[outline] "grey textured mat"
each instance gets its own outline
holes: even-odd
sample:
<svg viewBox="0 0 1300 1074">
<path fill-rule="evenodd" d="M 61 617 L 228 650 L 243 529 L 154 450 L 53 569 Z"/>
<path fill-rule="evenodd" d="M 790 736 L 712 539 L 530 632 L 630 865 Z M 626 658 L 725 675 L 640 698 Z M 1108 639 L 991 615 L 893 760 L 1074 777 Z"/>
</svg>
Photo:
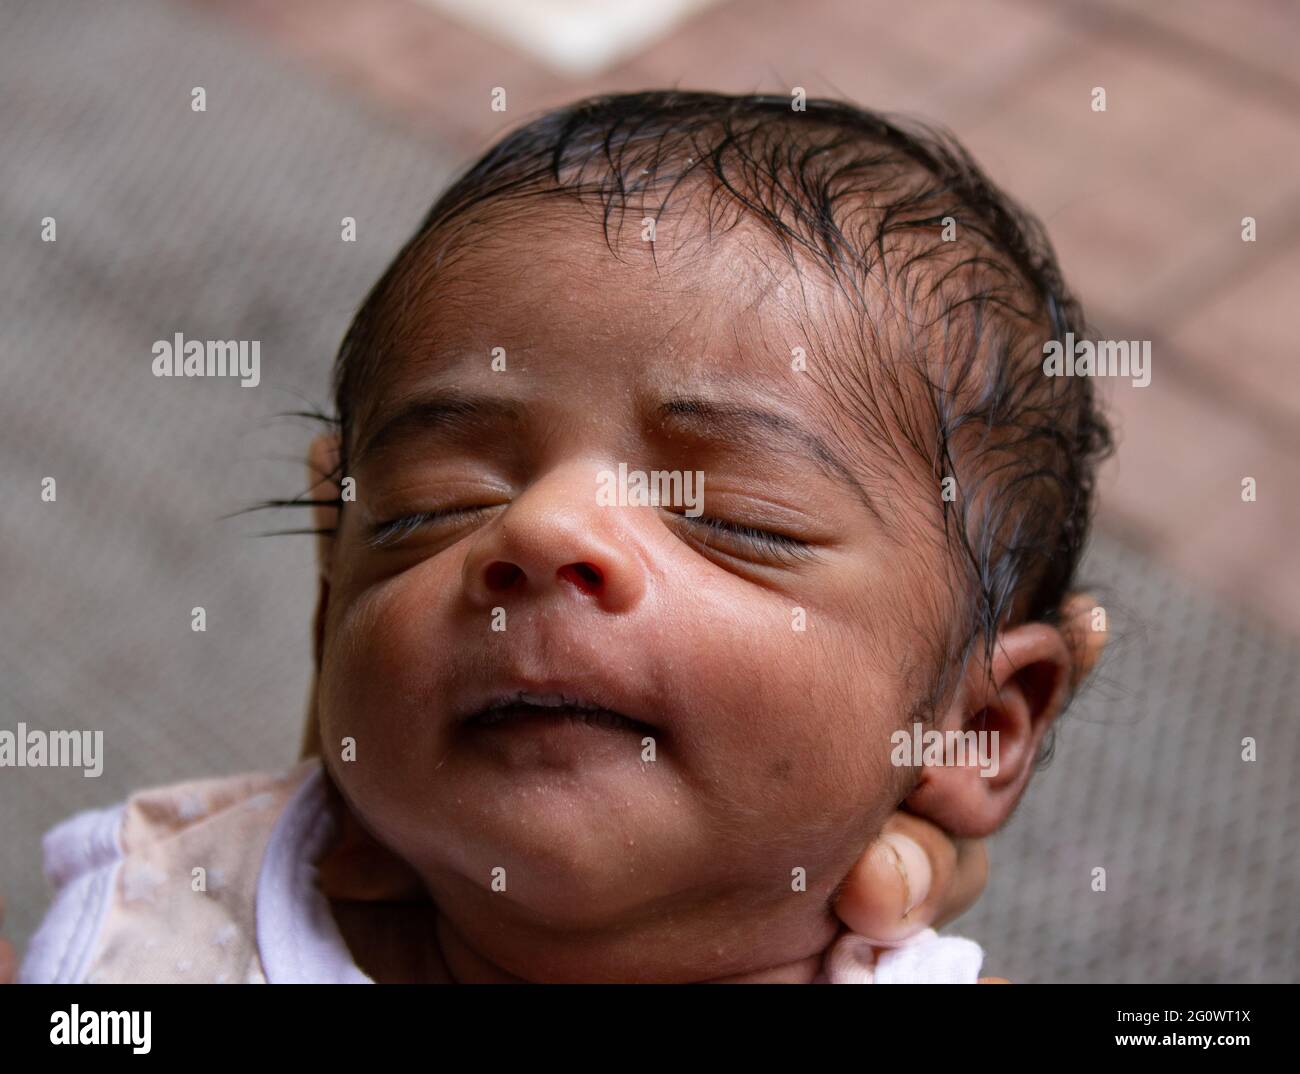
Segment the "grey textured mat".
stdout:
<svg viewBox="0 0 1300 1074">
<path fill-rule="evenodd" d="M 21 946 L 43 913 L 47 895 L 39 871 L 39 834 L 77 809 L 113 803 L 134 789 L 188 777 L 276 767 L 295 758 L 307 679 L 312 568 L 307 538 L 250 539 L 256 524 L 216 516 L 256 500 L 298 491 L 308 427 L 271 416 L 324 400 L 329 362 L 355 305 L 460 160 L 439 145 L 419 141 L 350 98 L 185 6 L 138 0 L 130 4 L 7 4 L 0 14 L 0 464 L 5 490 L 0 522 L 0 727 L 103 728 L 108 767 L 100 780 L 67 771 L 0 769 L 0 888 L 10 904 L 8 931 Z M 992 844 L 993 876 L 983 902 L 954 928 L 986 944 L 989 969 L 1021 981 L 1296 980 L 1300 963 L 1300 726 L 1296 718 L 1298 644 L 1253 627 L 1230 609 L 1199 597 L 1117 543 L 1099 539 L 1087 569 L 1113 595 L 1112 625 L 1120 636 L 1098 686 L 1069 715 L 1054 763 L 1037 777 L 1016 819 Z M 261 339 L 263 385 L 153 378 L 150 345 L 179 331 L 191 337 Z M 339 242 L 341 217 L 358 218 L 359 242 Z M 58 478 L 58 502 L 39 502 L 40 479 Z M 40 219 L 58 219 L 58 243 L 40 242 Z M 206 87 L 208 112 L 190 112 L 191 86 Z M 207 633 L 189 631 L 190 608 L 207 608 Z M 1259 741 L 1255 764 L 1240 761 L 1240 739 Z M 1108 891 L 1091 891 L 1091 869 L 1107 869 Z"/>
</svg>

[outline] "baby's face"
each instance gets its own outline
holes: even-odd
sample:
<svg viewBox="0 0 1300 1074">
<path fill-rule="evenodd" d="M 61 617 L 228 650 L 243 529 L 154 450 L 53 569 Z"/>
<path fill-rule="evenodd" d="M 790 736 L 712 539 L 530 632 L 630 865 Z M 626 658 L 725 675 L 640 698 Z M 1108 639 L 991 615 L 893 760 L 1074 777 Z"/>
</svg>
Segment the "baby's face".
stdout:
<svg viewBox="0 0 1300 1074">
<path fill-rule="evenodd" d="M 389 358 L 357 421 L 349 467 L 358 499 L 345 505 L 331 558 L 319 698 L 326 762 L 357 817 L 416 869 L 442 912 L 465 938 L 520 975 L 627 979 L 722 974 L 768 943 L 773 959 L 818 951 L 836 929 L 828 898 L 913 782 L 889 761 L 889 734 L 910 721 L 924 634 L 935 630 L 935 554 L 908 541 L 860 486 L 868 449 L 846 415 L 815 382 L 828 364 L 793 318 L 832 299 L 776 256 L 754 257 L 767 240 L 738 229 L 697 254 L 665 260 L 676 239 L 661 226 L 658 275 L 646 249 L 624 243 L 624 265 L 611 258 L 597 226 L 532 222 L 465 255 L 430 294 L 410 296 L 423 338 Z M 660 507 L 608 501 L 618 469 L 704 475 L 700 499 Z M 563 708 L 499 707 L 521 697 L 546 704 L 575 701 L 621 714 L 584 720 Z M 356 760 L 339 759 L 344 737 L 356 739 Z"/>
</svg>

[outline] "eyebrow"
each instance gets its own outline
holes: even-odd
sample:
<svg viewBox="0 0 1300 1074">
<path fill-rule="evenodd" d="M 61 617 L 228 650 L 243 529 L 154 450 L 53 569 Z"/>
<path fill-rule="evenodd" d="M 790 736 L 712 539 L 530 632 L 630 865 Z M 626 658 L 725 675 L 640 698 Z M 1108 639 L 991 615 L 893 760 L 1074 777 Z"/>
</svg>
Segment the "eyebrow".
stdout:
<svg viewBox="0 0 1300 1074">
<path fill-rule="evenodd" d="M 883 521 L 867 491 L 845 463 L 820 437 L 783 415 L 762 409 L 721 403 L 700 397 L 678 397 L 665 402 L 657 409 L 661 422 L 683 421 L 693 426 L 700 437 L 739 447 L 758 447 L 780 450 L 794 447 L 811 457 L 824 471 L 847 486 L 879 520 Z"/>
<path fill-rule="evenodd" d="M 454 391 L 437 391 L 412 397 L 399 406 L 370 433 L 361 438 L 353 455 L 353 464 L 358 466 L 363 457 L 376 453 L 402 437 L 415 433 L 442 433 L 448 435 L 480 431 L 484 422 L 520 423 L 524 416 L 524 409 L 518 404 L 497 398 Z"/>
<path fill-rule="evenodd" d="M 869 494 L 844 461 L 820 437 L 785 416 L 758 408 L 722 403 L 701 397 L 677 397 L 665 401 L 656 409 L 660 423 L 683 423 L 693 426 L 696 436 L 729 446 L 802 451 L 831 476 L 849 488 L 878 520 L 884 523 Z M 480 432 L 484 422 L 522 423 L 526 413 L 522 405 L 495 397 L 444 390 L 414 396 L 400 405 L 371 432 L 360 439 L 351 462 L 356 467 L 364 457 L 376 453 L 405 436 L 416 433 L 469 434 Z"/>
</svg>

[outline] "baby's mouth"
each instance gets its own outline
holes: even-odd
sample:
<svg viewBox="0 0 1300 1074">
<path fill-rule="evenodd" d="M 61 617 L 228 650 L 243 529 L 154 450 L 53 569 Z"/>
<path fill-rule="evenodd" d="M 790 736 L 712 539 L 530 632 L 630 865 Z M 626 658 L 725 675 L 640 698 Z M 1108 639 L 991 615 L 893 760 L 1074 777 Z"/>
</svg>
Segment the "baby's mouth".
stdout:
<svg viewBox="0 0 1300 1074">
<path fill-rule="evenodd" d="M 649 725 L 593 703 L 581 697 L 554 693 L 534 693 L 518 691 L 497 698 L 462 720 L 464 726 L 474 728 L 505 728 L 565 721 L 572 721 L 611 731 L 630 731 L 642 735 L 651 734 L 653 730 Z"/>
</svg>

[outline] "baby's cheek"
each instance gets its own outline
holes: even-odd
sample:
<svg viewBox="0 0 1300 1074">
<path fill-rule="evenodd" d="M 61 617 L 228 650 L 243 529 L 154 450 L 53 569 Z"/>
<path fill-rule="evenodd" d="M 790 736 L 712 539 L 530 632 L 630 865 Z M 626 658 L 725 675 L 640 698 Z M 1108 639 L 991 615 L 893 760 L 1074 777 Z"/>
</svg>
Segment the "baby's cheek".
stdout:
<svg viewBox="0 0 1300 1074">
<path fill-rule="evenodd" d="M 783 607 L 768 615 L 709 622 L 708 638 L 696 647 L 683 646 L 689 662 L 680 669 L 699 691 L 681 743 L 681 763 L 698 777 L 699 792 L 721 813 L 723 824 L 747 815 L 753 823 L 761 816 L 770 837 L 826 840 L 864 830 L 895 807 L 896 774 L 889 769 L 888 749 L 897 699 L 879 663 L 862 655 L 861 637 L 813 611 L 799 621 Z"/>
<path fill-rule="evenodd" d="M 762 693 L 773 699 L 771 750 L 779 759 L 770 765 L 771 774 L 803 808 L 809 833 L 831 839 L 842 833 L 854 838 L 882 823 L 905 793 L 903 774 L 890 763 L 891 735 L 901 724 L 910 700 L 900 676 L 891 671 L 898 657 L 883 644 L 866 644 L 861 630 L 853 623 L 841 623 L 823 616 L 816 636 L 793 639 L 783 656 L 772 661 L 779 674 L 768 676 Z"/>
<path fill-rule="evenodd" d="M 328 623 L 320 680 L 321 723 L 327 742 L 341 748 L 346 737 L 355 743 L 355 762 L 369 770 L 399 773 L 404 762 L 431 752 L 439 726 L 440 706 L 435 682 L 434 654 L 445 647 L 436 638 L 435 609 L 421 602 L 412 588 L 400 585 L 400 577 L 364 591 L 338 610 Z"/>
</svg>

